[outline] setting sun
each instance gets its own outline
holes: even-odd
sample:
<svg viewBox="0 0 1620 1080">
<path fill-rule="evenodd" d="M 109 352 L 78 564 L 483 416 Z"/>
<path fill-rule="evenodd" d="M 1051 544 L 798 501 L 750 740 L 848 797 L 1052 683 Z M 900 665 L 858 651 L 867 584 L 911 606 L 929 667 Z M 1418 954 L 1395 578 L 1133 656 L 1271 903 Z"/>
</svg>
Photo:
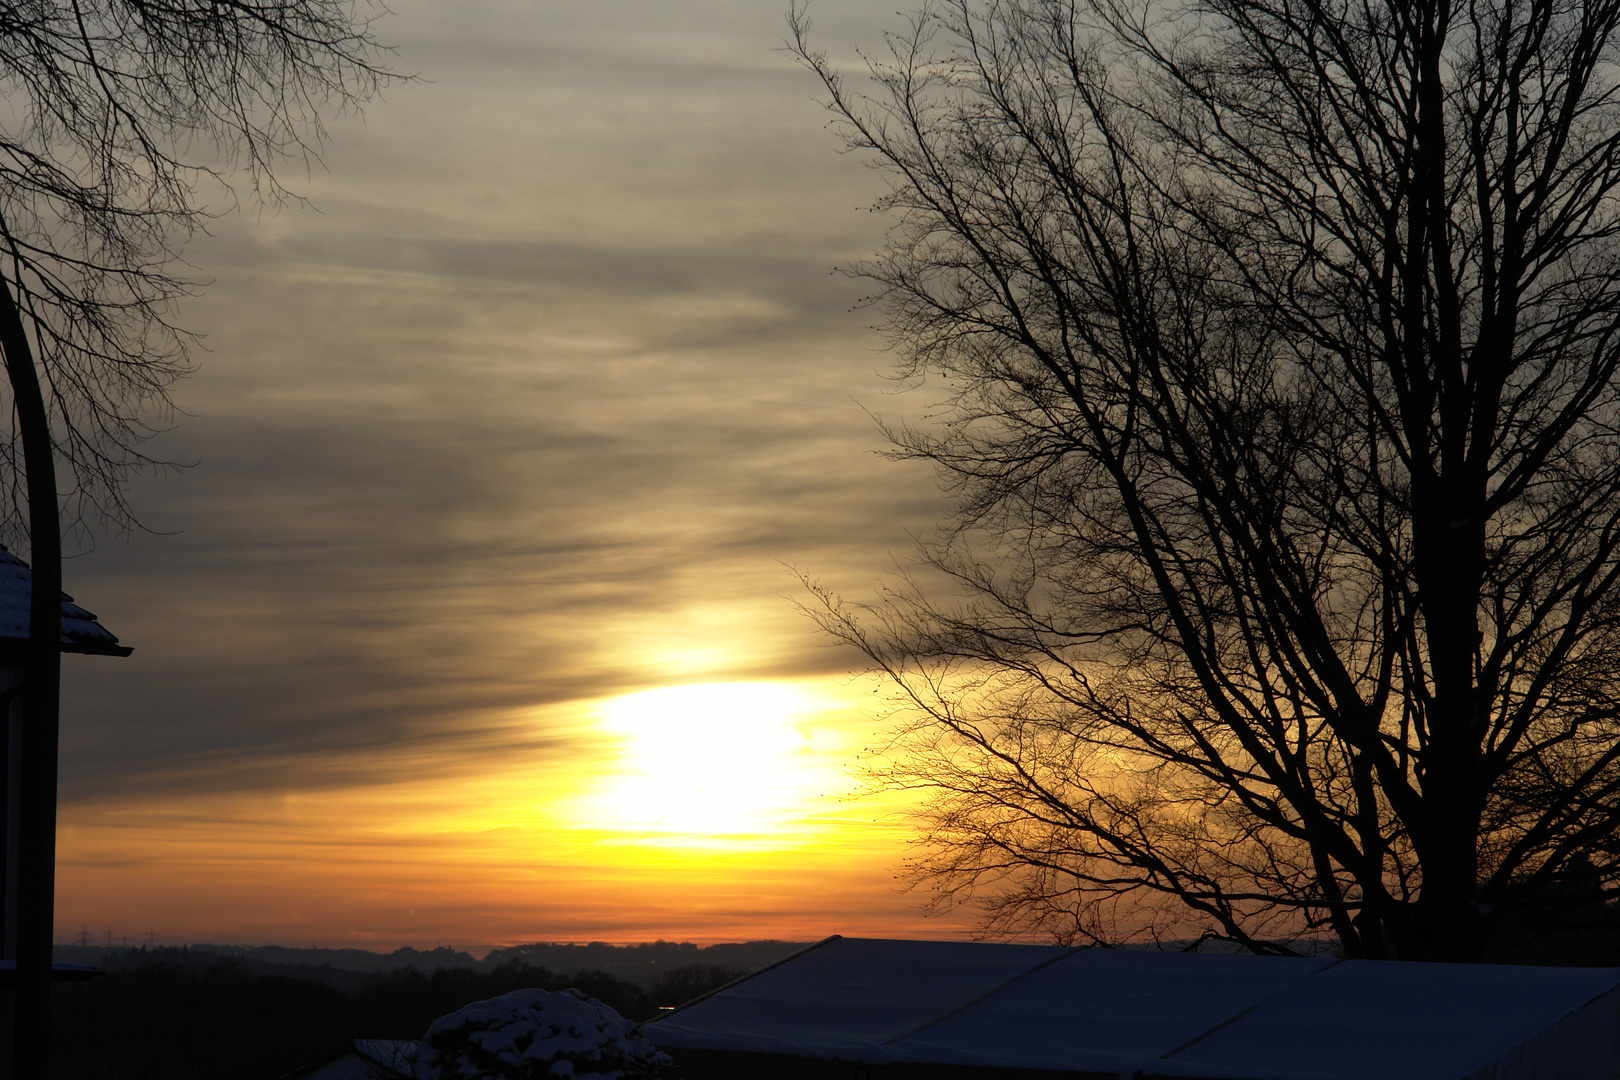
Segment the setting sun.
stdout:
<svg viewBox="0 0 1620 1080">
<path fill-rule="evenodd" d="M 592 816 L 599 825 L 662 839 L 749 836 L 791 832 L 794 821 L 823 797 L 847 791 L 849 781 L 836 754 L 844 742 L 814 724 L 814 713 L 826 708 L 786 683 L 742 682 L 699 684 L 659 688 L 611 699 L 600 710 L 604 733 L 622 740 L 621 757 L 595 796 Z"/>
</svg>

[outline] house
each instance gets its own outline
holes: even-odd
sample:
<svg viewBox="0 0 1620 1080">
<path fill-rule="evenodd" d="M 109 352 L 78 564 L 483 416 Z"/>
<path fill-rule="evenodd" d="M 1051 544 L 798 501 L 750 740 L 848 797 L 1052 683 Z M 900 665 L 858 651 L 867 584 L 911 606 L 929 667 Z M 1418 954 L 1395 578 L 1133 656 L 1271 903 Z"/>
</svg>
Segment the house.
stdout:
<svg viewBox="0 0 1620 1080">
<path fill-rule="evenodd" d="M 28 564 L 0 545 L 0 667 L 21 668 L 29 635 L 32 574 Z M 64 653 L 79 653 L 96 655 L 129 656 L 133 649 L 119 644 L 118 638 L 100 624 L 94 614 L 74 603 L 72 597 L 64 592 L 62 596 L 61 648 Z"/>
<path fill-rule="evenodd" d="M 677 1060 L 685 1080 L 967 1080 L 1150 1080 L 1161 1077 L 1206 1080 L 1593 1080 L 1620 1076 L 1620 968 L 1561 968 L 1267 957 L 1030 945 L 832 937 L 673 1011 L 645 1027 L 644 1034 Z"/>
</svg>

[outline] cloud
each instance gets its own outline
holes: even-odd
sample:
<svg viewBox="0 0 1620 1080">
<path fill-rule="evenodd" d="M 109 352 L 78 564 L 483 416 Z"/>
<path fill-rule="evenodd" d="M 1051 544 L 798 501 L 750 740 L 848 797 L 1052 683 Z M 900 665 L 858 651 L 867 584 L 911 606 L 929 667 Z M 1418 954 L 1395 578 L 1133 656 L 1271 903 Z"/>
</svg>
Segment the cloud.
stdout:
<svg viewBox="0 0 1620 1080">
<path fill-rule="evenodd" d="M 489 740 L 508 710 L 694 677 L 843 670 L 852 659 L 829 652 L 779 594 L 796 588 L 783 563 L 865 580 L 939 508 L 924 471 L 878 460 L 880 439 L 851 393 L 882 397 L 881 359 L 853 304 L 859 284 L 830 274 L 819 252 L 738 244 L 693 249 L 685 236 L 648 236 L 639 248 L 523 236 L 488 238 L 357 231 L 346 219 L 287 213 L 270 236 L 240 220 L 228 222 L 198 255 L 219 274 L 196 312 L 211 351 L 180 397 L 189 415 L 158 449 L 193 469 L 140 484 L 134 500 L 157 535 L 107 545 L 69 568 L 69 586 L 138 652 L 127 661 L 79 664 L 70 693 L 64 786 L 69 799 L 112 798 L 128 788 L 352 783 L 498 750 Z M 665 655 L 688 656 L 705 649 L 726 672 L 685 672 Z"/>
<path fill-rule="evenodd" d="M 742 0 L 477 3 L 400 7 L 401 68 L 425 74 L 359 118 L 335 120 L 325 164 L 300 186 L 319 209 L 224 219 L 186 254 L 211 283 L 180 319 L 206 336 L 199 372 L 179 388 L 180 422 L 153 450 L 191 468 L 138 481 L 131 495 L 149 531 L 103 542 L 66 568 L 67 588 L 136 651 L 130 658 L 68 657 L 63 720 L 64 919 L 190 921 L 192 939 L 425 941 L 456 925 L 479 941 L 520 940 L 566 923 L 583 936 L 776 936 L 784 910 L 806 911 L 795 934 L 908 927 L 877 851 L 894 854 L 899 834 L 846 814 L 814 859 L 783 854 L 732 872 L 602 864 L 629 855 L 568 844 L 523 818 L 525 801 L 578 784 L 617 752 L 591 715 L 594 701 L 679 682 L 818 678 L 835 685 L 858 659 L 826 644 L 783 595 L 798 592 L 787 563 L 858 596 L 943 508 L 926 468 L 883 461 L 867 408 L 912 417 L 929 405 L 927 392 L 893 397 L 860 282 L 830 272 L 872 250 L 884 221 L 859 210 L 882 192 L 878 178 L 837 153 L 809 79 L 778 52 L 781 11 Z M 470 826 L 434 830 L 437 814 L 510 817 L 498 843 Z M 818 18 L 853 26 L 866 5 L 818 0 Z M 854 705 L 837 722 L 857 747 L 872 721 Z M 241 910 L 234 936 L 216 913 Z"/>
</svg>

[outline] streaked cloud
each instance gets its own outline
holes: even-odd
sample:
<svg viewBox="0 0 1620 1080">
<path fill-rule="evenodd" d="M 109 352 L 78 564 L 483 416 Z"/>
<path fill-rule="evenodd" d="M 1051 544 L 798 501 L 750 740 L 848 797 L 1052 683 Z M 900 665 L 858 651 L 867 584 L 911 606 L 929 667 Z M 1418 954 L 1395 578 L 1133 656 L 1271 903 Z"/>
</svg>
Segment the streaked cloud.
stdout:
<svg viewBox="0 0 1620 1080">
<path fill-rule="evenodd" d="M 187 254 L 212 284 L 181 316 L 207 337 L 199 373 L 180 388 L 181 423 L 155 450 L 192 468 L 139 482 L 134 500 L 152 533 L 105 543 L 67 568 L 68 588 L 137 651 L 130 659 L 70 658 L 64 724 L 64 924 L 191 922 L 197 937 L 430 944 L 455 924 L 486 942 L 537 936 L 781 936 L 916 924 L 915 904 L 890 890 L 904 832 L 883 808 L 841 808 L 816 855 L 759 853 L 732 867 L 686 865 L 673 892 L 669 868 L 548 847 L 557 831 L 514 820 L 477 843 L 466 828 L 435 835 L 424 823 L 482 784 L 492 801 L 582 781 L 617 759 L 591 709 L 614 695 L 685 683 L 812 679 L 837 698 L 856 658 L 826 646 L 792 606 L 794 566 L 861 593 L 941 508 L 925 469 L 883 461 L 867 410 L 917 413 L 927 396 L 890 397 L 859 283 L 830 272 L 873 248 L 884 222 L 860 210 L 880 193 L 879 177 L 838 153 L 809 79 L 778 51 L 783 11 L 747 0 L 413 3 L 383 22 L 404 70 L 422 73 L 364 116 L 333 121 L 326 166 L 299 186 L 319 209 L 227 218 Z M 180 898 L 205 878 L 215 894 L 279 896 L 229 935 L 204 901 Z M 830 43 L 877 34 L 862 4 L 817 4 Z M 303 866 L 330 915 L 305 923 L 292 884 L 267 885 L 281 865 Z M 872 738 L 871 712 L 855 705 L 817 721 L 853 751 Z M 608 910 L 624 877 L 658 882 L 668 910 Z M 480 881 L 482 901 L 446 886 L 441 870 L 453 864 Z M 538 872 L 556 888 L 528 899 L 512 881 Z M 359 882 L 385 863 L 392 890 L 379 895 Z"/>
</svg>

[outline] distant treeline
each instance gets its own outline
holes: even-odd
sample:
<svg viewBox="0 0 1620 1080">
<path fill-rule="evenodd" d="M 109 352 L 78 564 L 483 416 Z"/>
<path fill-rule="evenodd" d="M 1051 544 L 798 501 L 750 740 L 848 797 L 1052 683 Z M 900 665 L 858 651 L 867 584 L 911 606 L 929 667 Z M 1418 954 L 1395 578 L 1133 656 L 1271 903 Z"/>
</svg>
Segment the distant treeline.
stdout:
<svg viewBox="0 0 1620 1080">
<path fill-rule="evenodd" d="M 222 958 L 238 960 L 252 973 L 293 975 L 320 979 L 340 986 L 357 987 L 362 980 L 351 976 L 362 974 L 383 974 L 412 967 L 427 973 L 445 967 L 489 972 L 515 961 L 560 972 L 599 971 L 650 989 L 661 975 L 675 968 L 703 965 L 751 972 L 803 948 L 808 943 L 765 940 L 704 946 L 660 940 L 636 945 L 536 943 L 494 949 L 482 959 L 445 945 L 428 951 L 407 947 L 385 954 L 357 948 L 336 949 L 202 944 L 152 949 L 105 947 L 97 945 L 57 945 L 54 953 L 58 961 L 90 964 L 105 969 L 124 967 L 158 957 L 183 966 L 206 966 Z"/>
<path fill-rule="evenodd" d="M 447 965 L 428 971 L 416 965 L 374 974 L 281 964 L 278 971 L 253 970 L 248 961 L 191 948 L 108 950 L 104 974 L 85 984 L 58 984 L 53 995 L 53 1080 L 275 1080 L 347 1047 L 353 1038 L 418 1039 L 433 1020 L 470 1002 L 524 988 L 578 988 L 630 1018 L 642 1021 L 743 974 L 739 969 L 699 963 L 669 967 L 647 986 L 600 971 L 581 970 L 566 976 L 512 957 L 489 968 Z"/>
<path fill-rule="evenodd" d="M 659 941 L 629 946 L 615 946 L 602 943 L 576 944 L 537 943 L 497 949 L 484 958 L 486 964 L 496 965 L 517 961 L 560 971 L 600 970 L 649 987 L 665 972 L 675 968 L 702 965 L 749 971 L 764 967 L 806 947 L 810 943 L 761 940 L 741 943 L 719 944 L 703 947 L 692 944 Z"/>
</svg>

